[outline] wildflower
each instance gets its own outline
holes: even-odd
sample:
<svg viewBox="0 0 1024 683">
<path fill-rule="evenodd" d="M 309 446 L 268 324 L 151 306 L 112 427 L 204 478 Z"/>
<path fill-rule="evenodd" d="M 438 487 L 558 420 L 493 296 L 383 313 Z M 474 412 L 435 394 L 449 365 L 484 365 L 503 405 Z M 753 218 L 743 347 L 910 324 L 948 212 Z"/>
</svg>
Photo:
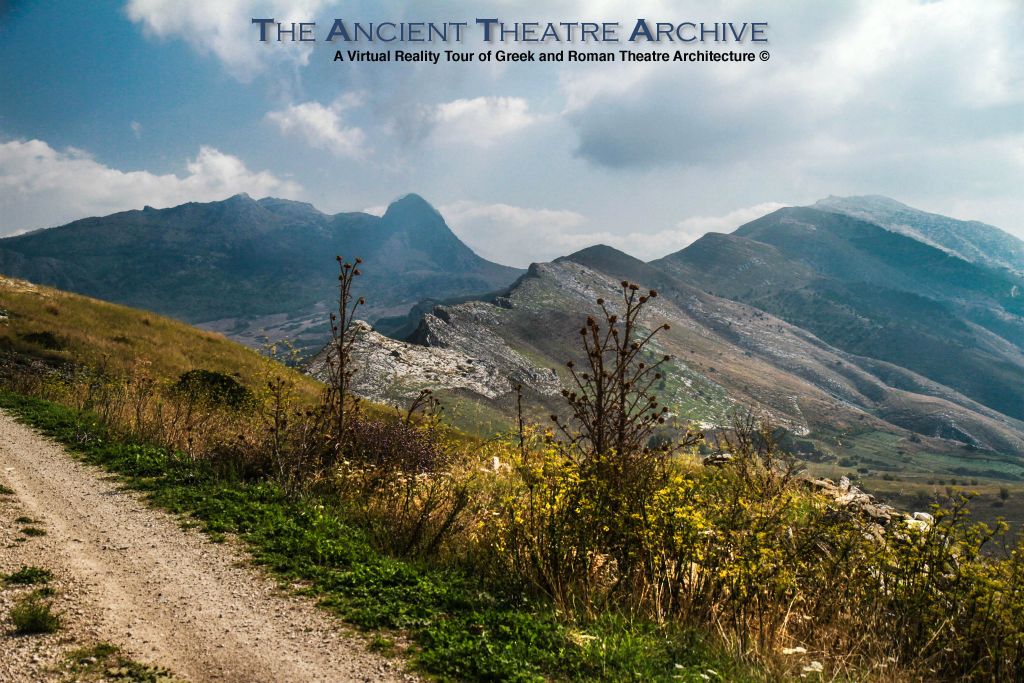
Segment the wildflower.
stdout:
<svg viewBox="0 0 1024 683">
<path fill-rule="evenodd" d="M 596 636 L 577 631 L 570 631 L 568 634 L 568 638 L 575 644 L 580 647 L 582 647 L 598 639 Z"/>
</svg>

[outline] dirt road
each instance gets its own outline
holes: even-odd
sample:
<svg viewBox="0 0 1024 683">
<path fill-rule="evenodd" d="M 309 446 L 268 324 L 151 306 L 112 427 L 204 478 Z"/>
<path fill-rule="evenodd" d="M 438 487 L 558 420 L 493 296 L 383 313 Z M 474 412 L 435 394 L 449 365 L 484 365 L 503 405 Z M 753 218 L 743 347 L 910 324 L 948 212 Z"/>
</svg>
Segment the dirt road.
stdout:
<svg viewBox="0 0 1024 683">
<path fill-rule="evenodd" d="M 198 532 L 182 530 L 179 519 L 152 509 L 99 470 L 75 461 L 60 447 L 0 411 L 0 482 L 15 492 L 0 498 L 5 533 L 0 538 L 0 572 L 9 572 L 27 563 L 53 570 L 60 586 L 54 601 L 70 623 L 63 638 L 87 637 L 114 643 L 138 661 L 167 668 L 188 681 L 234 681 L 250 683 L 276 681 L 369 681 L 408 680 L 398 663 L 368 651 L 364 640 L 345 632 L 341 624 L 306 601 L 284 591 L 229 544 L 214 544 Z M 56 654 L 31 643 L 33 637 L 13 637 L 4 623 L 0 649 L 10 654 L 0 658 L 0 681 L 40 681 Z M 42 536 L 17 538 L 16 516 L 30 518 L 47 533 Z"/>
</svg>

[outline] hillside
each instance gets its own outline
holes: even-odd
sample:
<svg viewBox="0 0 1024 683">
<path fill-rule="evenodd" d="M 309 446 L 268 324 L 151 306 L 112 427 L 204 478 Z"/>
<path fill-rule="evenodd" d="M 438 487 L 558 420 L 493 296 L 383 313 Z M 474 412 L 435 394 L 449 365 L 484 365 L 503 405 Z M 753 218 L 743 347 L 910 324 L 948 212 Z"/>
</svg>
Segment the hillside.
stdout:
<svg viewBox="0 0 1024 683">
<path fill-rule="evenodd" d="M 748 407 L 768 413 L 791 433 L 789 445 L 822 468 L 877 478 L 925 481 L 944 474 L 1014 481 L 1024 476 L 1024 322 L 1018 277 L 1013 271 L 963 259 L 933 245 L 844 213 L 794 206 L 755 220 L 730 235 L 710 233 L 678 253 L 647 263 L 600 244 L 547 264 L 536 264 L 508 290 L 480 300 L 460 299 L 420 306 L 406 321 L 407 344 L 365 334 L 361 346 L 367 360 L 356 381 L 360 391 L 378 400 L 400 403 L 431 386 L 448 399 L 454 420 L 483 433 L 508 426 L 514 410 L 514 385 L 523 384 L 531 417 L 542 421 L 559 402 L 555 375 L 562 376 L 566 360 L 575 360 L 576 328 L 599 296 L 610 300 L 622 278 L 659 290 L 662 295 L 651 313 L 651 324 L 667 320 L 673 329 L 659 338 L 676 359 L 659 390 L 676 414 L 709 425 L 725 425 L 733 408 Z"/>
<path fill-rule="evenodd" d="M 788 444 L 808 460 L 885 474 L 915 477 L 942 472 L 971 472 L 977 476 L 1024 478 L 1024 424 L 911 371 L 840 350 L 804 330 L 743 303 L 716 297 L 611 248 L 600 246 L 549 264 L 536 264 L 507 294 L 491 303 L 478 301 L 437 307 L 423 317 L 410 345 L 383 339 L 366 347 L 355 383 L 364 394 L 377 400 L 402 403 L 422 388 L 431 387 L 447 401 L 452 418 L 483 433 L 507 426 L 514 409 L 514 384 L 523 384 L 530 414 L 539 421 L 561 405 L 555 375 L 561 375 L 566 361 L 576 359 L 579 321 L 594 310 L 597 297 L 613 300 L 620 280 L 626 277 L 659 289 L 660 295 L 648 318 L 651 325 L 667 320 L 673 328 L 659 336 L 659 350 L 675 356 L 658 391 L 674 414 L 709 426 L 728 424 L 732 409 L 748 407 L 768 413 L 791 433 Z"/>
<path fill-rule="evenodd" d="M 947 251 L 953 255 L 968 261 L 993 267 L 1009 269 L 1024 274 L 1024 242 L 996 227 L 976 221 L 963 221 L 932 213 L 924 212 L 883 196 L 841 197 L 830 196 L 815 203 L 812 207 L 844 214 L 876 224 Z"/>
<path fill-rule="evenodd" d="M 702 289 L 749 304 L 814 333 L 824 341 L 847 352 L 898 366 L 951 388 L 991 408 L 1017 419 L 1024 419 L 1024 351 L 1024 279 L 1007 270 L 972 263 L 910 237 L 846 215 L 809 208 L 785 208 L 747 224 L 729 236 L 706 235 L 691 246 L 651 263 Z M 896 376 L 888 378 L 898 387 L 911 390 Z"/>
<path fill-rule="evenodd" d="M 424 199 L 409 194 L 390 205 L 382 217 L 361 213 L 324 214 L 308 204 L 272 198 L 257 200 L 238 194 L 224 201 L 186 204 L 168 209 L 146 209 L 75 221 L 67 225 L 0 240 L 0 273 L 167 315 L 223 333 L 252 347 L 285 337 L 304 347 L 321 345 L 328 334 L 325 320 L 336 285 L 335 255 L 359 256 L 372 265 L 361 283 L 370 304 L 362 313 L 371 320 L 405 313 L 422 298 L 486 293 L 509 285 L 521 271 L 480 259 L 453 234 L 442 218 Z"/>
<path fill-rule="evenodd" d="M 294 372 L 217 333 L 200 330 L 169 318 L 14 279 L 0 277 L 0 372 L 8 364 L 33 364 L 59 371 L 77 368 L 99 370 L 112 376 L 126 375 L 132 372 L 146 372 L 160 381 L 176 381 L 182 373 L 194 370 L 207 370 L 233 376 L 244 386 L 254 388 L 262 385 L 271 374 L 288 375 L 311 397 L 318 391 L 318 385 L 307 377 Z"/>
</svg>

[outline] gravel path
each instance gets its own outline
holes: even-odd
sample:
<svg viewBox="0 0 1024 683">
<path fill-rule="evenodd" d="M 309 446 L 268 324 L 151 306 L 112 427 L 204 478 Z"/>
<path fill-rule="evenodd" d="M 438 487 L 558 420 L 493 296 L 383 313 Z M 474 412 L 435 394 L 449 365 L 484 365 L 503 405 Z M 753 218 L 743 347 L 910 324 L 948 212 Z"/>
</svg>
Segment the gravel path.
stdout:
<svg viewBox="0 0 1024 683">
<path fill-rule="evenodd" d="M 22 564 L 32 564 L 53 570 L 59 589 L 53 604 L 70 620 L 64 639 L 46 635 L 43 642 L 64 643 L 79 634 L 113 643 L 137 661 L 166 668 L 188 681 L 236 681 L 248 683 L 278 681 L 409 681 L 399 662 L 368 652 L 365 641 L 345 631 L 341 623 L 315 608 L 311 601 L 290 594 L 260 570 L 249 564 L 241 551 L 230 544 L 214 544 L 199 532 L 182 530 L 179 519 L 148 507 L 137 494 L 123 490 L 114 479 L 97 469 L 73 460 L 62 448 L 0 411 L 0 482 L 14 490 L 14 501 L 0 502 L 6 527 L 0 539 L 0 572 L 11 572 Z M 4 623 L 0 643 L 0 681 L 36 681 L 54 653 L 31 644 L 31 637 L 14 638 Z M 14 514 L 29 516 L 48 532 L 44 536 L 15 540 Z"/>
</svg>

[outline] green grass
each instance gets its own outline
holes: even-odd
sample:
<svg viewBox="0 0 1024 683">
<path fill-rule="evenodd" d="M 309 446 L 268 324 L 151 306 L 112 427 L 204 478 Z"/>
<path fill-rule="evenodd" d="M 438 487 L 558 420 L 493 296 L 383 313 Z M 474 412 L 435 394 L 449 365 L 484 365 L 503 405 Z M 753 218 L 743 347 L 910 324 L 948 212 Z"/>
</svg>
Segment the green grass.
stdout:
<svg viewBox="0 0 1024 683">
<path fill-rule="evenodd" d="M 127 683 L 170 683 L 175 680 L 169 671 L 141 664 L 123 655 L 117 646 L 107 643 L 100 643 L 95 645 L 74 650 L 67 655 L 65 671 L 74 681 L 89 681 L 112 680 Z"/>
<path fill-rule="evenodd" d="M 61 626 L 60 616 L 53 612 L 50 603 L 43 599 L 43 596 L 36 593 L 32 593 L 19 599 L 11 609 L 9 615 L 9 619 L 14 628 L 15 634 L 22 635 L 47 634 L 56 632 Z"/>
<path fill-rule="evenodd" d="M 734 682 L 764 679 L 696 633 L 634 621 L 608 614 L 588 624 L 569 624 L 558 618 L 550 605 L 481 586 L 479 579 L 466 573 L 392 558 L 377 551 L 363 531 L 346 522 L 342 514 L 325 501 L 289 498 L 274 484 L 219 480 L 201 464 L 178 458 L 162 449 L 115 440 L 92 419 L 48 402 L 0 392 L 0 405 L 80 454 L 85 460 L 120 474 L 128 485 L 147 492 L 156 506 L 194 518 L 209 533 L 235 535 L 246 543 L 255 560 L 286 581 L 299 582 L 328 609 L 352 624 L 379 633 L 403 632 L 412 642 L 413 663 L 442 680 L 507 681 L 582 680 L 615 681 L 704 680 L 707 668 Z"/>
<path fill-rule="evenodd" d="M 32 566 L 22 566 L 19 570 L 4 577 L 5 584 L 22 585 L 28 585 L 47 584 L 53 577 L 52 572 L 43 568 Z"/>
</svg>

